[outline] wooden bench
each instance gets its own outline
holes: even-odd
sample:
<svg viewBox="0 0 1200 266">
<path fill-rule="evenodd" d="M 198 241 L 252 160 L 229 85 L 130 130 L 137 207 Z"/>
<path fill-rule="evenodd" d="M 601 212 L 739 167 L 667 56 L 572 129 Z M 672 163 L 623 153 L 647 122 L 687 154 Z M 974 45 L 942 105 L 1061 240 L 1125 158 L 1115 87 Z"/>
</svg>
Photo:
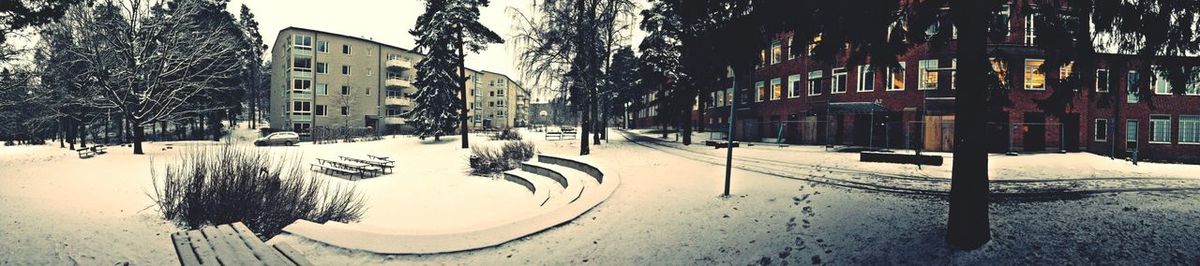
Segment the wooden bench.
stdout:
<svg viewBox="0 0 1200 266">
<path fill-rule="evenodd" d="M 96 154 L 106 154 L 106 145 L 96 145 L 91 148 L 91 150 Z"/>
<path fill-rule="evenodd" d="M 904 164 L 917 164 L 924 165 L 939 166 L 943 164 L 943 158 L 938 156 L 907 154 L 884 153 L 874 152 L 860 152 L 860 161 L 867 162 L 899 163 Z"/>
<path fill-rule="evenodd" d="M 545 136 L 545 139 L 549 140 L 552 138 L 554 138 L 556 140 L 562 140 L 563 138 L 563 133 L 561 132 L 547 132 Z"/>
<path fill-rule="evenodd" d="M 367 164 L 374 167 L 374 169 L 363 169 L 368 170 L 376 171 L 380 174 L 384 174 L 390 171 L 394 166 L 394 161 L 386 160 L 369 159 L 365 159 L 347 156 L 339 156 L 339 158 L 343 160 L 348 161 Z"/>
<path fill-rule="evenodd" d="M 578 138 L 576 136 L 577 132 L 575 128 L 571 127 L 564 127 L 560 128 L 563 140 L 564 139 L 574 139 Z"/>
<path fill-rule="evenodd" d="M 171 238 L 181 265 L 314 265 L 288 245 L 281 243 L 269 246 L 259 239 L 241 222 L 216 226 L 207 226 L 199 229 L 172 233 Z"/>
<path fill-rule="evenodd" d="M 365 174 L 360 170 L 341 167 L 341 165 L 335 162 L 328 160 L 322 159 L 318 159 L 319 163 L 311 164 L 310 170 L 319 170 L 313 168 L 317 168 L 328 175 L 332 172 L 339 173 L 343 175 L 352 176 L 356 175 L 361 178 L 365 178 Z"/>
<path fill-rule="evenodd" d="M 96 155 L 96 152 L 89 148 L 81 148 L 75 150 L 78 154 L 79 158 L 83 159 L 88 158 L 90 158 Z"/>
<path fill-rule="evenodd" d="M 729 143 L 725 141 L 707 140 L 703 143 L 707 146 L 712 146 L 717 149 L 723 148 L 727 148 Z M 739 143 L 735 141 L 734 143 L 733 141 L 733 147 L 740 147 Z"/>
</svg>

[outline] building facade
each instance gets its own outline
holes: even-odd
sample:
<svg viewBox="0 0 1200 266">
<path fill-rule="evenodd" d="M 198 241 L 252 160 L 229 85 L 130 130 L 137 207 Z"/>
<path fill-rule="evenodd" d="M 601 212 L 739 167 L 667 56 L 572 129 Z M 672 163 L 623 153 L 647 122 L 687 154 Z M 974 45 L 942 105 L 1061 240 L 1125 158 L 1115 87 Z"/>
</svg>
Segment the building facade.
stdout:
<svg viewBox="0 0 1200 266">
<path fill-rule="evenodd" d="M 269 120 L 271 128 L 307 132 L 316 127 L 333 128 L 371 128 L 386 133 L 403 133 L 410 129 L 406 124 L 405 114 L 414 106 L 413 98 L 419 89 L 412 84 L 416 76 L 415 66 L 425 56 L 410 50 L 361 38 L 303 28 L 289 27 L 280 31 L 272 48 L 271 103 Z M 470 82 L 478 71 L 468 69 L 468 90 L 476 88 L 480 82 Z M 518 83 L 510 81 L 504 88 L 511 90 L 514 95 L 523 90 Z M 472 108 L 478 101 L 471 101 L 469 96 L 468 107 L 468 116 L 475 116 L 479 111 Z M 515 106 L 520 101 L 511 101 Z"/>
<path fill-rule="evenodd" d="M 823 63 L 810 59 L 811 42 L 791 39 L 790 34 L 780 34 L 761 54 L 762 64 L 755 69 L 751 87 L 740 86 L 735 93 L 729 74 L 702 95 L 705 112 L 694 124 L 715 131 L 724 131 L 728 122 L 729 107 L 736 95 L 737 104 L 734 134 L 738 140 L 821 145 L 849 145 L 948 151 L 953 150 L 956 54 L 953 35 L 936 49 L 927 44 L 917 46 L 899 57 L 899 67 L 882 69 L 868 67 L 869 58 L 862 63 L 850 64 L 844 58 L 836 63 Z M 1173 94 L 1161 73 L 1153 70 L 1165 63 L 1200 67 L 1200 58 L 1163 56 L 1148 58 L 1117 54 L 1097 54 L 1096 79 L 1082 81 L 1084 85 L 1069 101 L 1063 114 L 1046 113 L 1039 105 L 1049 99 L 1059 81 L 1074 74 L 1069 64 L 1057 69 L 1044 68 L 1046 52 L 1037 48 L 1037 14 L 1022 14 L 1024 2 L 1014 1 L 995 14 L 997 21 L 1008 21 L 1009 31 L 1002 41 L 989 43 L 989 53 L 1003 55 L 992 59 L 992 65 L 1009 103 L 989 111 L 989 147 L 994 152 L 1084 151 L 1125 157 L 1136 155 L 1141 158 L 1175 161 L 1200 161 L 1200 86 L 1193 77 L 1183 94 Z M 648 127 L 657 107 L 649 105 L 634 116 L 639 127 Z M 1138 87 L 1147 87 L 1154 91 L 1152 99 L 1139 99 L 1135 93 Z M 1142 75 L 1138 71 L 1148 65 L 1152 73 Z M 791 53 L 793 44 L 801 46 L 798 53 Z M 933 31 L 953 29 L 946 25 Z M 642 102 L 652 102 L 650 94 Z"/>
</svg>

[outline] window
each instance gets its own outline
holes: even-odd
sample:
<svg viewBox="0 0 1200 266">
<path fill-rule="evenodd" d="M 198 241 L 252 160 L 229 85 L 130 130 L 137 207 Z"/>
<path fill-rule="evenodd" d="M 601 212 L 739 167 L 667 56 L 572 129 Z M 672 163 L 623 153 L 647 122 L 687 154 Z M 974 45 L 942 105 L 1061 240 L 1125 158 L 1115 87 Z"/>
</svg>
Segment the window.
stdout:
<svg viewBox="0 0 1200 266">
<path fill-rule="evenodd" d="M 1170 143 L 1171 139 L 1171 115 L 1150 115 L 1150 143 Z"/>
<path fill-rule="evenodd" d="M 1151 77 L 1150 85 L 1155 94 L 1160 95 L 1171 95 L 1171 88 L 1169 82 L 1166 77 L 1166 73 L 1162 70 L 1157 65 L 1151 68 L 1154 69 L 1159 69 L 1161 70 L 1153 70 Z"/>
<path fill-rule="evenodd" d="M 371 89 L 369 88 L 364 88 L 364 89 L 366 95 L 370 95 L 371 93 Z"/>
<path fill-rule="evenodd" d="M 957 60 L 956 58 L 951 60 L 951 72 L 950 89 L 954 90 L 955 88 L 956 90 L 957 67 Z"/>
<path fill-rule="evenodd" d="M 1044 60 L 1038 59 L 1026 59 L 1024 65 L 1024 88 L 1027 90 L 1045 90 L 1045 75 L 1041 69 L 1042 65 L 1044 64 Z"/>
<path fill-rule="evenodd" d="M 320 83 L 318 83 L 316 87 L 316 93 L 319 95 L 326 95 L 328 94 L 327 90 L 328 84 Z"/>
<path fill-rule="evenodd" d="M 799 74 L 791 75 L 788 78 L 789 92 L 788 97 L 791 98 L 799 97 L 801 94 L 801 82 L 802 82 L 800 73 Z"/>
<path fill-rule="evenodd" d="M 1107 139 L 1108 133 L 1108 119 L 1096 119 L 1094 129 L 1094 141 L 1099 142 L 1106 142 L 1108 138 Z"/>
<path fill-rule="evenodd" d="M 326 41 L 318 41 L 317 44 L 317 52 L 323 53 L 327 53 L 328 51 L 328 42 Z"/>
<path fill-rule="evenodd" d="M 1179 118 L 1179 143 L 1194 144 L 1200 144 L 1200 115 L 1181 115 Z"/>
<path fill-rule="evenodd" d="M 782 87 L 782 82 L 781 78 L 776 78 L 771 80 L 771 100 L 776 100 L 781 99 L 783 95 L 782 92 L 783 92 Z"/>
<path fill-rule="evenodd" d="M 370 68 L 368 68 L 367 71 L 366 76 L 371 77 L 369 76 L 373 76 L 373 70 Z"/>
<path fill-rule="evenodd" d="M 1126 125 L 1126 147 L 1129 149 L 1135 149 L 1137 141 L 1138 121 L 1135 119 L 1128 119 Z"/>
<path fill-rule="evenodd" d="M 919 90 L 933 90 L 937 88 L 937 84 L 938 72 L 933 70 L 938 66 L 938 59 L 928 59 L 926 60 L 920 60 L 919 63 Z"/>
<path fill-rule="evenodd" d="M 899 62 L 898 66 L 889 67 L 888 84 L 886 90 L 889 91 L 901 91 L 905 89 L 905 62 Z"/>
<path fill-rule="evenodd" d="M 305 35 L 294 35 L 294 39 L 293 44 L 294 47 L 300 50 L 312 50 L 312 37 Z"/>
<path fill-rule="evenodd" d="M 755 102 L 760 102 L 768 98 L 767 92 L 763 82 L 761 81 L 755 82 L 756 96 Z"/>
<path fill-rule="evenodd" d="M 341 106 L 340 113 L 343 116 L 348 116 L 349 114 L 349 110 L 348 106 Z"/>
<path fill-rule="evenodd" d="M 1095 86 L 1097 92 L 1109 92 L 1110 83 L 1109 78 L 1109 72 L 1105 69 L 1097 69 L 1096 76 L 1096 82 Z"/>
<path fill-rule="evenodd" d="M 1003 61 L 1000 59 L 995 58 L 991 58 L 992 71 L 996 74 L 996 76 L 998 83 L 1002 89 L 1008 89 L 1007 84 L 1008 80 L 1007 73 L 1007 68 Z"/>
<path fill-rule="evenodd" d="M 342 74 L 345 75 L 351 75 L 351 67 L 348 65 L 342 65 Z"/>
<path fill-rule="evenodd" d="M 759 57 L 760 57 L 758 62 L 756 66 L 756 68 L 760 68 L 764 66 L 768 63 L 768 49 L 764 49 L 760 51 Z"/>
<path fill-rule="evenodd" d="M 341 95 L 349 95 L 351 90 L 349 86 L 341 86 Z"/>
<path fill-rule="evenodd" d="M 295 71 L 308 72 L 312 72 L 312 58 L 308 57 L 295 57 L 293 60 L 293 68 Z"/>
<path fill-rule="evenodd" d="M 1002 4 L 1000 10 L 996 13 L 995 18 L 995 22 L 1004 33 L 1005 38 L 1010 35 L 1010 24 L 1011 8 L 1009 4 Z"/>
<path fill-rule="evenodd" d="M 347 55 L 352 54 L 352 48 L 350 45 L 346 44 L 345 43 L 342 47 L 342 53 Z"/>
<path fill-rule="evenodd" d="M 783 51 L 782 44 L 778 41 L 774 41 L 771 47 L 770 54 L 771 64 L 773 65 L 782 62 L 783 56 Z"/>
<path fill-rule="evenodd" d="M 311 102 L 301 101 L 293 101 L 293 112 L 311 112 Z"/>
<path fill-rule="evenodd" d="M 788 37 L 788 49 L 787 53 L 788 55 L 788 59 L 794 59 L 797 57 L 797 53 L 795 52 L 794 45 L 794 39 L 795 39 L 794 35 Z"/>
<path fill-rule="evenodd" d="M 820 95 L 822 91 L 821 86 L 821 78 L 823 78 L 823 72 L 819 70 L 809 72 L 808 77 L 808 95 L 813 96 Z"/>
<path fill-rule="evenodd" d="M 316 105 L 315 114 L 315 115 L 320 116 L 327 116 L 326 105 Z"/>
<path fill-rule="evenodd" d="M 847 70 L 843 67 L 841 68 L 835 68 L 831 71 L 833 72 L 831 83 L 831 86 L 833 86 L 831 93 L 845 93 L 847 90 L 847 79 L 846 81 Z"/>
<path fill-rule="evenodd" d="M 503 100 L 500 100 L 496 101 L 496 107 L 505 107 L 505 101 Z"/>
<path fill-rule="evenodd" d="M 294 79 L 293 82 L 293 88 L 292 86 L 293 91 L 298 92 L 307 92 L 311 90 L 312 80 L 306 79 Z"/>
<path fill-rule="evenodd" d="M 822 35 L 818 34 L 809 44 L 807 47 L 806 52 L 809 56 L 811 56 L 815 54 L 815 50 L 816 48 L 820 43 L 822 39 Z"/>
<path fill-rule="evenodd" d="M 1138 86 L 1139 82 L 1139 76 L 1136 70 L 1130 70 L 1127 74 L 1126 82 L 1127 81 L 1126 87 L 1127 95 L 1127 103 L 1137 103 L 1139 100 L 1138 95 L 1140 90 Z"/>
<path fill-rule="evenodd" d="M 327 63 L 319 62 L 317 63 L 316 64 L 316 72 L 319 74 L 327 74 Z"/>
<path fill-rule="evenodd" d="M 733 88 L 727 88 L 725 94 L 726 96 L 726 100 L 725 105 L 729 105 L 732 104 L 735 96 Z"/>
<path fill-rule="evenodd" d="M 1024 34 L 1025 32 L 1024 41 L 1024 45 L 1031 46 L 1036 44 L 1036 13 L 1030 13 L 1025 16 L 1025 23 Z"/>
<path fill-rule="evenodd" d="M 496 96 L 504 96 L 505 94 L 505 90 L 497 90 L 496 92 Z"/>
<path fill-rule="evenodd" d="M 859 65 L 858 68 L 857 92 L 870 92 L 874 91 L 874 83 L 875 79 L 874 70 L 868 65 Z"/>
<path fill-rule="evenodd" d="M 1063 80 L 1067 79 L 1071 76 L 1073 69 L 1073 63 L 1072 61 L 1068 61 L 1063 63 L 1060 67 L 1059 78 Z"/>
</svg>

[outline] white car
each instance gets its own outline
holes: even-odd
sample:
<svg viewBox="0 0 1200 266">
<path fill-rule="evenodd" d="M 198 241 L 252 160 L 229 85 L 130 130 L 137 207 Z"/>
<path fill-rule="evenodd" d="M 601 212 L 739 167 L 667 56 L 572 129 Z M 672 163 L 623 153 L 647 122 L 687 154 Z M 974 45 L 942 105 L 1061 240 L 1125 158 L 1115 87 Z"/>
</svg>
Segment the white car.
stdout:
<svg viewBox="0 0 1200 266">
<path fill-rule="evenodd" d="M 254 140 L 254 145 L 258 146 L 279 145 L 291 146 L 292 145 L 300 142 L 300 137 L 298 133 L 289 131 L 282 131 L 269 134 L 265 137 Z"/>
</svg>

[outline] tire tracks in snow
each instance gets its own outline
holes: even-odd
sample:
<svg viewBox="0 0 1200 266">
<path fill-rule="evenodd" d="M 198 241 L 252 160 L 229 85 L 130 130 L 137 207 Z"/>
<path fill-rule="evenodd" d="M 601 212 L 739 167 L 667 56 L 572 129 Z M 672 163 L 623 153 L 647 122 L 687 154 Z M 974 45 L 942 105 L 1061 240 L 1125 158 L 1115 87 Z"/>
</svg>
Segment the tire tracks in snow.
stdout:
<svg viewBox="0 0 1200 266">
<path fill-rule="evenodd" d="M 784 178 L 861 190 L 913 195 L 949 196 L 950 179 L 919 176 L 909 176 L 878 173 L 860 170 L 790 162 L 759 158 L 734 157 L 734 168 L 742 170 Z M 1191 191 L 1200 191 L 1200 180 L 1183 178 L 1140 178 L 1095 177 L 1091 178 L 1032 180 L 993 180 L 989 182 L 992 197 L 1032 197 L 1039 198 L 1068 197 L 1104 193 Z M 622 137 L 631 143 L 680 157 L 714 165 L 725 165 L 725 156 L 718 156 L 662 143 L 658 139 L 621 130 Z"/>
</svg>

